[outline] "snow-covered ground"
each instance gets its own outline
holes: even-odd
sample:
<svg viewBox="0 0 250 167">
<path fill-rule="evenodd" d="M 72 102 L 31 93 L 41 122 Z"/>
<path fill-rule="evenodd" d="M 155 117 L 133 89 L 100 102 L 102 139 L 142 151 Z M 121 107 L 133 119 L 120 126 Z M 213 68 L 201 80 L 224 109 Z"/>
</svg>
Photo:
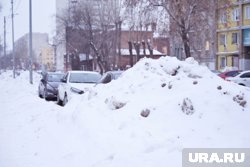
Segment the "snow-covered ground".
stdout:
<svg viewBox="0 0 250 167">
<path fill-rule="evenodd" d="M 23 72 L 14 80 L 10 71 L 5 72 L 0 75 L 0 167 L 85 167 L 161 167 L 172 166 L 181 167 L 182 148 L 250 148 L 250 135 L 249 131 L 250 123 L 250 89 L 222 80 L 205 67 L 199 66 L 191 57 L 183 63 L 174 58 L 165 57 L 158 60 L 144 59 L 128 70 L 118 79 L 106 85 L 98 85 L 83 95 L 74 96 L 64 108 L 56 105 L 54 101 L 46 101 L 38 97 L 37 89 L 40 76 L 34 72 L 34 85 L 29 85 L 29 72 Z"/>
</svg>

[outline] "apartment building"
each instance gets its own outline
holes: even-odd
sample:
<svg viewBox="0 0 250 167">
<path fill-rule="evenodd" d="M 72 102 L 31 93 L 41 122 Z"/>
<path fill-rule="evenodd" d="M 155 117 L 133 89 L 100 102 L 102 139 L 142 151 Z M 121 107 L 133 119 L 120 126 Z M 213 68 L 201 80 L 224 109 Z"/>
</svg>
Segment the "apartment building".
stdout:
<svg viewBox="0 0 250 167">
<path fill-rule="evenodd" d="M 41 51 L 40 55 L 39 56 L 39 64 L 40 64 L 45 67 L 47 67 L 45 68 L 49 71 L 51 71 L 55 70 L 55 54 L 54 50 L 55 51 L 53 46 L 46 46 L 48 47 L 44 47 Z"/>
<path fill-rule="evenodd" d="M 26 34 L 24 35 L 15 41 L 15 48 L 16 56 L 19 60 L 22 67 L 23 68 L 28 68 L 29 64 L 29 34 Z M 33 61 L 35 68 L 39 68 L 39 61 L 38 63 L 39 56 L 43 48 L 47 46 L 48 44 L 48 34 L 46 33 L 38 33 L 34 32 L 33 34 L 32 32 L 33 50 Z"/>
<path fill-rule="evenodd" d="M 218 17 L 217 30 L 217 47 L 216 66 L 218 70 L 231 69 L 235 69 L 246 70 L 250 69 L 250 0 L 231 0 L 227 7 L 223 6 L 219 7 L 217 13 Z M 217 4 L 220 5 L 222 4 Z"/>
</svg>

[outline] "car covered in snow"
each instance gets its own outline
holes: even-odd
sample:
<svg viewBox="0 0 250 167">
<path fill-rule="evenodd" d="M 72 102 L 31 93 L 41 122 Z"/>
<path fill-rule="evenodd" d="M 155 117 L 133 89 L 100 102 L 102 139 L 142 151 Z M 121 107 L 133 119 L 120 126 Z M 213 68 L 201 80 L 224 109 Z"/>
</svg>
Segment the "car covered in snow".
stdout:
<svg viewBox="0 0 250 167">
<path fill-rule="evenodd" d="M 250 70 L 246 71 L 244 71 L 240 73 L 234 77 L 230 77 L 226 78 L 227 81 L 231 81 L 236 83 L 240 85 L 250 87 Z"/>
<path fill-rule="evenodd" d="M 119 78 L 124 71 L 109 71 L 105 73 L 104 73 L 102 77 L 98 82 L 99 83 L 105 84 L 111 82 L 113 80 L 115 80 Z"/>
<path fill-rule="evenodd" d="M 211 70 L 211 72 L 217 75 L 221 74 L 221 72 L 217 70 Z"/>
<path fill-rule="evenodd" d="M 40 73 L 42 74 L 42 78 L 39 83 L 38 89 L 38 93 L 39 97 L 44 98 L 46 100 L 53 98 L 57 98 L 58 87 L 60 82 L 64 75 L 64 73 L 56 72 L 47 72 L 45 73 Z"/>
<path fill-rule="evenodd" d="M 58 104 L 64 106 L 72 96 L 74 94 L 83 94 L 86 90 L 87 92 L 88 88 L 92 87 L 98 82 L 102 75 L 97 72 L 89 71 L 68 71 L 63 78 L 60 83 L 58 88 L 57 101 Z"/>
</svg>

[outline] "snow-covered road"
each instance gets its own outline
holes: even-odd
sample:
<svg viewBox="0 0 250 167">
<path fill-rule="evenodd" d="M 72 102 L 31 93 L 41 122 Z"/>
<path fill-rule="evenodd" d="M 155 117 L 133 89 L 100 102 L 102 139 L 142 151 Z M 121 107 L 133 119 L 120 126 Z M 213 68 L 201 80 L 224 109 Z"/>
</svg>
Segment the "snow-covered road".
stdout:
<svg viewBox="0 0 250 167">
<path fill-rule="evenodd" d="M 15 80 L 8 76 L 12 73 L 10 73 L 1 75 L 0 89 L 0 102 L 1 106 L 0 113 L 1 117 L 0 124 L 0 167 L 15 167 L 48 166 L 61 166 L 60 164 L 62 156 L 67 156 L 70 152 L 72 144 L 74 147 L 76 139 L 74 138 L 72 128 L 64 122 L 62 107 L 58 106 L 52 101 L 48 102 L 37 97 L 37 88 L 39 76 L 35 74 L 34 84 L 30 86 L 27 72 L 18 77 Z M 61 162 L 66 166 L 65 162 Z"/>
</svg>

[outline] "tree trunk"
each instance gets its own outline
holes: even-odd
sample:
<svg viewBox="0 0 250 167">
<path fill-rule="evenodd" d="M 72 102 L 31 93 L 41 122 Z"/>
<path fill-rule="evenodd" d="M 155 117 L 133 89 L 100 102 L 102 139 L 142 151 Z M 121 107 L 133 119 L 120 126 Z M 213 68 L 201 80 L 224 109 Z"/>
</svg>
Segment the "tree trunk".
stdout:
<svg viewBox="0 0 250 167">
<path fill-rule="evenodd" d="M 183 40 L 184 49 L 186 57 L 186 58 L 191 57 L 190 47 L 190 43 L 187 32 L 184 30 L 182 30 L 181 34 L 182 42 Z"/>
<path fill-rule="evenodd" d="M 132 47 L 133 49 L 132 42 L 130 41 L 128 41 L 129 48 L 130 58 L 130 67 L 133 67 L 133 58 Z"/>
</svg>

